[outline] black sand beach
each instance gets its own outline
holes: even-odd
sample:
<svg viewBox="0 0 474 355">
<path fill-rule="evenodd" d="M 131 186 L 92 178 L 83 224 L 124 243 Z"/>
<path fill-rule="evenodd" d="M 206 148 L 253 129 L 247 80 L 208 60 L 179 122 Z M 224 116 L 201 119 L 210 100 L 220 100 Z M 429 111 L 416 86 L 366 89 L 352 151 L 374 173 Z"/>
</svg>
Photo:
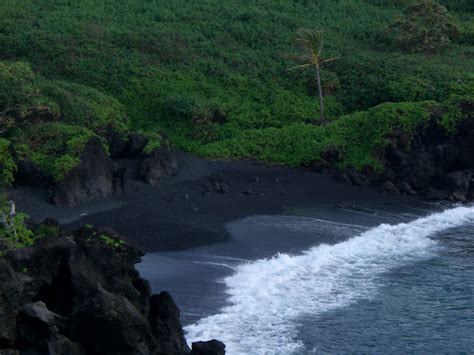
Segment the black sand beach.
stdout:
<svg viewBox="0 0 474 355">
<path fill-rule="evenodd" d="M 392 205 L 408 202 L 412 199 L 398 195 L 383 194 L 374 189 L 345 185 L 334 180 L 331 176 L 300 169 L 270 166 L 255 161 L 213 161 L 201 159 L 186 153 L 179 153 L 178 158 L 179 169 L 176 176 L 164 178 L 160 186 L 152 187 L 139 181 L 130 173 L 125 193 L 121 196 L 111 197 L 93 201 L 71 208 L 61 208 L 51 205 L 48 201 L 46 191 L 23 187 L 16 188 L 16 198 L 19 210 L 26 212 L 36 221 L 49 217 L 57 218 L 61 224 L 73 227 L 89 224 L 99 228 L 111 228 L 136 242 L 148 252 L 170 250 L 180 250 L 227 240 L 229 236 L 224 224 L 250 215 L 260 215 L 285 214 L 289 209 L 314 204 L 333 207 L 342 201 L 345 205 L 357 208 L 357 203 L 374 203 Z M 133 173 L 133 159 L 118 162 Z"/>
</svg>

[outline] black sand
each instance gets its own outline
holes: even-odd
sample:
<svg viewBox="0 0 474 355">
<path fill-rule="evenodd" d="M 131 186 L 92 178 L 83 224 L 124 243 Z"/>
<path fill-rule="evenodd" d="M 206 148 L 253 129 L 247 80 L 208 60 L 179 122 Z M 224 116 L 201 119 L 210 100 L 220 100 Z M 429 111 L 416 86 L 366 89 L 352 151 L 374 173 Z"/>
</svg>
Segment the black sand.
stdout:
<svg viewBox="0 0 474 355">
<path fill-rule="evenodd" d="M 230 237 L 223 225 L 228 222 L 247 216 L 259 214 L 285 214 L 289 209 L 309 205 L 319 205 L 334 206 L 342 201 L 349 205 L 361 203 L 385 203 L 392 206 L 411 200 L 397 195 L 384 195 L 373 189 L 340 184 L 327 175 L 312 172 L 302 169 L 293 169 L 282 167 L 270 167 L 258 162 L 248 161 L 211 161 L 198 158 L 186 153 L 180 153 L 178 159 L 180 168 L 176 176 L 164 179 L 159 187 L 148 186 L 130 176 L 124 195 L 94 201 L 72 208 L 59 208 L 47 203 L 47 192 L 36 189 L 21 187 L 16 190 L 18 209 L 27 213 L 35 220 L 39 221 L 47 217 L 57 218 L 62 224 L 72 227 L 87 224 L 102 228 L 111 228 L 139 244 L 147 251 L 178 250 L 226 240 Z M 133 170 L 134 161 L 128 160 L 120 163 Z M 224 191 L 218 192 L 215 187 L 224 185 Z"/>
</svg>

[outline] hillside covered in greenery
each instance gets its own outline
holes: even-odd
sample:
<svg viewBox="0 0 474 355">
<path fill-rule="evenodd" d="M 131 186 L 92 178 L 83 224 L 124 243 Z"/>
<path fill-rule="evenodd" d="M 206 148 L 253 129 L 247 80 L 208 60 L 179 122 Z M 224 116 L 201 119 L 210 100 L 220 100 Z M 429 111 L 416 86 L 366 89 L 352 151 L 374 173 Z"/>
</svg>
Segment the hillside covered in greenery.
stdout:
<svg viewBox="0 0 474 355">
<path fill-rule="evenodd" d="M 27 156 L 58 180 L 78 162 L 81 149 L 92 136 L 100 136 L 110 125 L 119 132 L 141 131 L 153 137 L 164 132 L 174 146 L 212 158 L 252 158 L 295 166 L 315 161 L 326 148 L 335 147 L 343 153 L 342 166 L 378 167 L 377 152 L 387 134 L 395 128 L 413 130 L 437 112 L 441 123 L 448 131 L 462 115 L 459 106 L 464 102 L 472 102 L 474 94 L 474 4 L 469 0 L 267 0 L 224 1 L 220 0 L 131 1 L 127 0 L 5 0 L 0 3 L 0 111 L 2 119 L 0 149 L 5 153 L 9 144 L 19 157 Z M 322 30 L 324 34 L 323 56 L 336 58 L 322 68 L 321 76 L 327 124 L 320 125 L 317 85 L 312 71 L 288 71 L 294 65 L 287 55 L 295 53 L 294 34 L 300 28 Z M 14 170 L 10 157 L 2 153 L 3 166 Z M 4 180 L 11 182 L 9 172 L 3 169 Z"/>
</svg>

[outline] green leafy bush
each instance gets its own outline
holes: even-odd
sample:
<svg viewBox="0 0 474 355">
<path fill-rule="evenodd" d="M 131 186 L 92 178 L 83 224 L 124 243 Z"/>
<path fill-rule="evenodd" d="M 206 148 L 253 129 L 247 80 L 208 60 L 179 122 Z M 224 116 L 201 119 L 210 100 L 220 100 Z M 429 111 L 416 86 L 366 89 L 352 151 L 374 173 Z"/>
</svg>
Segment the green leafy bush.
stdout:
<svg viewBox="0 0 474 355">
<path fill-rule="evenodd" d="M 102 234 L 97 237 L 108 246 L 115 249 L 118 249 L 124 246 L 125 244 L 125 242 L 121 239 L 116 238 L 108 235 Z"/>
<path fill-rule="evenodd" d="M 340 165 L 341 167 L 350 166 L 360 169 L 366 166 L 370 166 L 378 170 L 382 168 L 380 161 L 380 153 L 387 142 L 388 135 L 396 129 L 401 129 L 408 133 L 414 133 L 415 129 L 418 128 L 428 121 L 433 111 L 439 106 L 436 102 L 428 101 L 416 103 L 385 103 L 368 110 L 341 117 L 341 119 L 335 122 L 333 126 L 329 128 L 331 136 L 330 141 L 335 142 L 335 146 L 342 150 L 344 158 Z"/>
<path fill-rule="evenodd" d="M 350 165 L 358 169 L 368 166 L 377 169 L 381 168 L 378 153 L 386 143 L 388 134 L 398 127 L 410 133 L 424 123 L 427 122 L 432 112 L 438 105 L 433 102 L 421 102 L 419 103 L 389 103 L 380 105 L 371 109 L 344 116 L 330 124 L 323 126 L 318 126 L 303 124 L 291 125 L 280 128 L 270 128 L 259 130 L 248 130 L 233 138 L 210 144 L 201 148 L 201 153 L 215 157 L 238 158 L 255 158 L 278 163 L 282 163 L 293 166 L 303 165 L 318 159 L 323 151 L 330 147 L 338 148 L 344 156 L 339 166 L 344 167 Z"/>
<path fill-rule="evenodd" d="M 29 216 L 23 213 L 18 213 L 13 217 L 13 221 L 8 221 L 9 227 L 3 226 L 5 225 L 0 225 L 0 236 L 6 243 L 8 247 L 13 249 L 27 247 L 33 245 L 36 239 L 33 231 L 32 231 L 26 226 L 25 222 Z M 3 208 L 0 212 L 0 214 L 4 213 L 9 220 L 8 211 Z"/>
<path fill-rule="evenodd" d="M 121 249 L 126 244 L 124 240 L 117 236 L 109 234 L 101 233 L 101 231 L 94 229 L 92 225 L 85 225 L 84 227 L 88 230 L 89 236 L 85 240 L 90 243 L 98 241 L 109 247 L 113 249 Z"/>
<path fill-rule="evenodd" d="M 460 35 L 456 42 L 463 44 L 474 45 L 474 21 L 468 21 L 464 23 L 463 23 L 461 27 L 461 30 Z"/>
<path fill-rule="evenodd" d="M 14 179 L 14 174 L 17 168 L 13 158 L 10 153 L 10 143 L 8 140 L 0 138 L 0 191 L 9 186 L 13 183 Z"/>
<path fill-rule="evenodd" d="M 148 138 L 148 142 L 143 151 L 146 154 L 152 153 L 154 150 L 160 147 L 164 144 L 168 144 L 164 139 L 162 135 L 158 133 L 147 133 L 146 135 Z"/>
<path fill-rule="evenodd" d="M 60 234 L 60 230 L 59 226 L 55 226 L 40 224 L 34 231 L 27 226 L 26 222 L 29 217 L 26 213 L 15 213 L 12 217 L 10 214 L 10 209 L 7 204 L 0 201 L 1 208 L 0 209 L 0 215 L 4 223 L 0 223 L 0 238 L 5 242 L 8 249 L 14 249 L 23 248 L 31 246 L 41 239 L 44 238 L 58 237 Z"/>
<path fill-rule="evenodd" d="M 28 64 L 21 62 L 12 62 L 0 61 L 0 133 L 21 123 L 34 119 L 47 116 L 56 118 L 58 113 L 57 106 L 50 100 L 41 94 L 38 84 L 39 79 L 37 78 Z"/>
<path fill-rule="evenodd" d="M 452 40 L 459 36 L 460 31 L 458 25 L 448 12 L 446 8 L 438 3 L 434 0 L 416 0 L 405 8 L 402 15 L 397 17 L 391 27 L 398 47 L 409 52 L 424 52 L 435 53 L 446 47 Z"/>
<path fill-rule="evenodd" d="M 87 143 L 92 138 L 97 136 L 91 131 L 84 127 L 80 126 L 68 125 L 60 123 L 44 123 L 30 126 L 25 130 L 16 130 L 13 134 L 11 138 L 15 148 L 20 158 L 28 158 L 40 168 L 46 174 L 51 176 L 55 181 L 59 181 L 71 170 L 79 164 L 81 155 Z"/>
<path fill-rule="evenodd" d="M 106 127 L 111 126 L 120 132 L 125 132 L 128 128 L 128 122 L 124 106 L 112 97 L 92 88 L 83 85 L 62 81 L 48 81 L 36 75 L 28 64 L 21 62 L 0 62 L 0 132 L 9 137 L 14 142 L 13 146 L 19 156 L 28 158 L 56 181 L 60 180 L 79 163 L 82 151 L 86 143 L 94 136 L 92 130 L 100 134 Z M 0 164 L 2 185 L 9 184 L 13 181 L 13 162 L 8 151 L 8 141 L 2 140 L 0 147 L 2 154 Z"/>
<path fill-rule="evenodd" d="M 473 115 L 472 109 L 474 106 L 474 74 L 473 74 L 451 85 L 452 91 L 448 99 L 443 106 L 444 113 L 442 118 L 441 123 L 446 130 L 451 133 L 455 133 L 459 122 L 466 119 L 472 119 Z"/>
<path fill-rule="evenodd" d="M 396 78 L 388 83 L 388 88 L 392 101 L 401 102 L 414 102 L 429 99 L 434 99 L 435 94 L 434 93 L 435 90 L 434 85 L 429 79 L 411 76 L 403 76 L 403 75 Z"/>
<path fill-rule="evenodd" d="M 51 225 L 40 224 L 36 232 L 37 239 L 45 238 L 58 237 L 59 237 L 60 233 L 60 228 L 59 226 Z"/>
<path fill-rule="evenodd" d="M 43 93 L 58 103 L 60 111 L 61 121 L 65 123 L 83 126 L 92 130 L 101 130 L 107 126 L 111 126 L 120 131 L 125 131 L 128 127 L 128 123 L 125 108 L 118 100 L 100 91 L 84 85 L 63 81 L 47 81 L 42 86 Z"/>
</svg>

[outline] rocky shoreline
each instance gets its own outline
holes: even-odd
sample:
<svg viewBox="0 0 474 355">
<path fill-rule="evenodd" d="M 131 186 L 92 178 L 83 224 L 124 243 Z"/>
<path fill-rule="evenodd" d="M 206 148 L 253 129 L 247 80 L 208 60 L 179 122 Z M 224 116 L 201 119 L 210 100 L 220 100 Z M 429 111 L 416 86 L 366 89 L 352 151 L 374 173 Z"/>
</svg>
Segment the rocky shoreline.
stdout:
<svg viewBox="0 0 474 355">
<path fill-rule="evenodd" d="M 381 163 L 381 170 L 368 167 L 358 170 L 349 166 L 342 170 L 339 168 L 343 153 L 334 148 L 327 149 L 317 161 L 308 164 L 307 169 L 332 175 L 340 182 L 361 186 L 372 186 L 378 188 L 384 192 L 418 196 L 422 198 L 465 202 L 474 198 L 473 174 L 474 170 L 474 124 L 471 119 L 473 108 L 467 104 L 461 111 L 466 118 L 456 123 L 456 129 L 451 133 L 440 122 L 435 112 L 429 123 L 411 133 L 396 129 L 387 138 L 387 143 L 381 151 L 376 153 Z M 127 185 L 131 180 L 136 179 L 152 186 L 158 186 L 164 178 L 177 174 L 178 168 L 178 158 L 162 136 L 159 148 L 146 149 L 151 139 L 139 133 L 131 132 L 125 137 L 110 127 L 102 134 L 102 138 L 95 137 L 90 140 L 83 151 L 78 165 L 66 174 L 61 181 L 54 181 L 30 161 L 14 157 L 18 168 L 15 178 L 18 184 L 37 186 L 48 189 L 51 203 L 60 207 L 76 206 L 88 201 L 113 195 L 117 196 L 124 193 Z M 231 187 L 226 182 L 214 180 L 208 188 L 209 193 L 227 193 Z M 124 160 L 134 161 L 128 164 L 123 165 Z M 107 142 L 107 152 L 104 146 L 103 141 Z M 246 194 L 254 194 L 251 188 Z"/>
<path fill-rule="evenodd" d="M 71 170 L 59 181 L 55 181 L 44 171 L 27 158 L 20 158 L 14 154 L 17 170 L 15 174 L 16 183 L 31 186 L 36 186 L 48 190 L 49 198 L 52 204 L 61 207 L 72 207 L 88 201 L 112 195 L 119 195 L 124 192 L 127 174 L 131 173 L 136 177 L 153 186 L 158 184 L 160 178 L 173 174 L 177 168 L 176 156 L 166 144 L 145 152 L 150 139 L 144 135 L 131 131 L 124 140 L 119 133 L 109 128 L 101 138 L 93 137 L 86 145 L 81 155 L 79 164 Z M 117 163 L 122 159 L 132 159 L 137 162 L 133 172 L 128 171 Z M 107 142 L 107 151 L 103 142 Z"/>
<path fill-rule="evenodd" d="M 59 236 L 43 238 L 33 247 L 8 251 L 1 246 L 3 256 L 0 261 L 0 354 L 7 354 L 210 354 L 225 354 L 225 345 L 215 340 L 195 343 L 190 350 L 185 340 L 179 317 L 179 310 L 168 293 L 151 294 L 149 283 L 140 277 L 134 266 L 143 254 L 136 246 L 116 234 L 87 226 L 73 232 L 62 231 Z M 56 221 L 49 220 L 33 228 L 57 228 Z"/>
<path fill-rule="evenodd" d="M 309 166 L 312 170 L 333 174 L 338 181 L 359 186 L 374 186 L 385 192 L 416 196 L 426 199 L 465 202 L 474 199 L 474 121 L 468 118 L 459 122 L 454 134 L 449 133 L 446 129 L 439 124 L 439 118 L 434 117 L 428 125 L 419 129 L 411 136 L 402 131 L 395 131 L 388 137 L 388 143 L 383 151 L 379 152 L 383 168 L 381 172 L 375 171 L 367 168 L 359 171 L 350 167 L 342 171 L 333 168 L 340 162 L 340 153 L 336 150 L 327 150 L 321 160 L 313 163 Z M 464 115 L 472 114 L 473 107 L 464 107 Z"/>
<path fill-rule="evenodd" d="M 19 209 L 31 214 L 35 221 L 51 216 L 62 220 L 65 228 L 59 237 L 42 239 L 32 248 L 4 251 L 0 263 L 0 354 L 15 354 L 24 352 L 60 354 L 224 354 L 225 346 L 217 341 L 194 343 L 191 350 L 185 342 L 179 318 L 179 311 L 168 293 L 152 294 L 147 281 L 140 277 L 134 266 L 143 254 L 135 243 L 149 251 L 183 249 L 226 240 L 225 223 L 248 215 L 284 213 L 288 208 L 309 203 L 322 203 L 343 208 L 356 206 L 357 201 L 377 200 L 386 203 L 403 203 L 415 197 L 465 202 L 474 198 L 474 125 L 467 120 L 456 135 L 450 135 L 438 125 L 431 125 L 409 138 L 402 132 L 394 132 L 381 156 L 384 167 L 383 174 L 369 169 L 358 171 L 351 168 L 341 171 L 334 168 L 340 159 L 337 151 L 328 150 L 319 161 L 300 169 L 267 166 L 257 162 L 237 162 L 209 161 L 161 147 L 145 153 L 146 138 L 136 133 L 130 133 L 126 142 L 108 139 L 110 149 L 107 153 L 99 140 L 91 140 L 84 151 L 80 163 L 59 184 L 44 180 L 40 172 L 27 162 L 18 162 L 18 185 L 37 183 L 42 191 L 49 190 L 49 200 L 32 196 L 28 190 L 16 189 Z M 53 220 L 47 220 L 46 226 L 58 226 Z M 125 242 L 117 232 L 134 242 Z M 118 232 L 102 229 L 112 227 Z"/>
<path fill-rule="evenodd" d="M 450 134 L 434 118 L 431 123 L 419 129 L 411 136 L 402 131 L 395 131 L 387 138 L 388 143 L 378 155 L 382 164 L 382 170 L 378 171 L 368 167 L 358 171 L 351 167 L 341 170 L 337 167 L 341 160 L 341 153 L 335 149 L 328 149 L 319 160 L 309 164 L 306 169 L 331 175 L 339 182 L 363 187 L 372 186 L 385 193 L 416 196 L 432 200 L 443 200 L 465 202 L 474 199 L 474 123 L 468 119 L 461 121 L 455 134 Z M 119 138 L 112 130 L 105 135 L 109 146 L 109 152 L 105 151 L 101 141 L 95 137 L 88 143 L 82 154 L 80 164 L 68 173 L 61 182 L 49 181 L 42 172 L 29 161 L 17 160 L 18 170 L 16 174 L 17 185 L 37 186 L 48 191 L 50 202 L 59 207 L 73 207 L 95 200 L 124 194 L 128 186 L 137 180 L 152 186 L 162 185 L 164 180 L 179 173 L 177 153 L 165 145 L 144 153 L 148 138 L 138 133 L 130 132 L 125 142 Z M 232 181 L 224 181 L 218 176 L 213 176 L 205 186 L 205 194 L 227 194 L 231 188 Z M 260 195 L 250 187 L 241 193 L 248 195 Z"/>
</svg>

